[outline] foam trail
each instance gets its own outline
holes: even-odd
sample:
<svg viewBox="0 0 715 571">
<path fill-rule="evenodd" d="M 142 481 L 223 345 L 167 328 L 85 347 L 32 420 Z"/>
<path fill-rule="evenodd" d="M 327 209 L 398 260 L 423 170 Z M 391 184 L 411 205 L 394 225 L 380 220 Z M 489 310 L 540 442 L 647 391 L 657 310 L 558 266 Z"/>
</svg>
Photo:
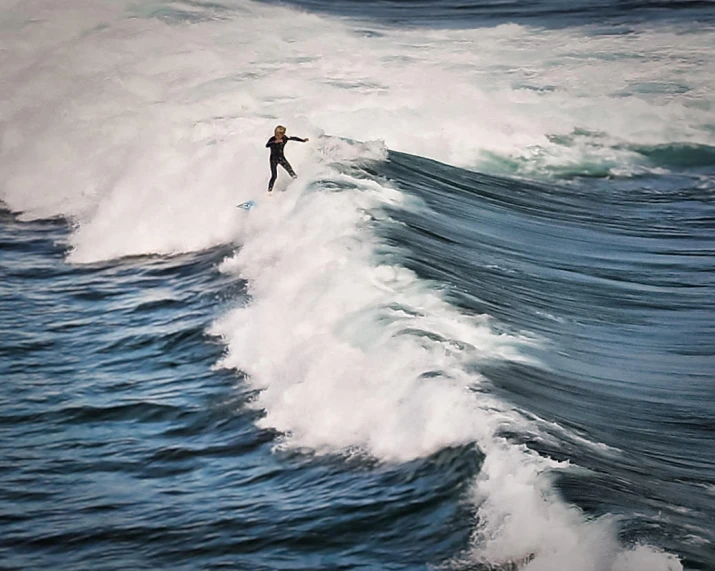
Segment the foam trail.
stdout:
<svg viewBox="0 0 715 571">
<path fill-rule="evenodd" d="M 215 323 L 210 332 L 223 338 L 229 350 L 220 365 L 244 371 L 248 383 L 258 391 L 254 406 L 265 413 L 259 424 L 285 433 L 284 446 L 330 453 L 360 450 L 384 461 L 399 462 L 425 456 L 447 447 L 475 443 L 486 457 L 472 494 L 480 521 L 474 535 L 474 549 L 463 557 L 466 567 L 477 562 L 492 566 L 518 564 L 523 569 L 644 570 L 669 571 L 682 568 L 675 558 L 646 546 L 624 549 L 617 540 L 617 525 L 608 518 L 587 522 L 579 510 L 562 502 L 552 490 L 548 470 L 567 467 L 501 438 L 503 430 L 532 432 L 536 428 L 491 395 L 470 365 L 484 359 L 524 359 L 519 350 L 533 340 L 496 334 L 487 318 L 462 315 L 442 300 L 438 292 L 404 268 L 374 254 L 381 248 L 370 227 L 382 204 L 404 201 L 403 195 L 372 182 L 353 178 L 339 175 L 344 187 L 341 193 L 310 192 L 271 204 L 245 230 L 242 249 L 223 263 L 222 271 L 237 272 L 250 281 L 251 303 L 234 310 Z M 325 182 L 332 178 L 328 165 L 319 177 Z"/>
<path fill-rule="evenodd" d="M 242 250 L 223 266 L 226 271 L 235 268 L 250 281 L 251 304 L 228 315 L 212 331 L 224 337 L 230 350 L 222 365 L 244 369 L 263 390 L 258 398 L 259 406 L 268 413 L 261 423 L 291 434 L 291 441 L 298 446 L 329 450 L 358 446 L 383 459 L 406 460 L 434 452 L 442 447 L 471 441 L 479 426 L 475 422 L 468 388 L 475 381 L 453 365 L 472 353 L 518 357 L 509 339 L 493 335 L 485 319 L 461 316 L 407 270 L 398 266 L 371 263 L 376 245 L 370 237 L 365 210 L 375 205 L 367 182 L 362 181 L 363 193 L 319 194 L 305 196 L 289 211 L 261 206 L 264 226 L 252 237 L 247 235 Z M 387 192 L 376 185 L 372 192 Z"/>
</svg>

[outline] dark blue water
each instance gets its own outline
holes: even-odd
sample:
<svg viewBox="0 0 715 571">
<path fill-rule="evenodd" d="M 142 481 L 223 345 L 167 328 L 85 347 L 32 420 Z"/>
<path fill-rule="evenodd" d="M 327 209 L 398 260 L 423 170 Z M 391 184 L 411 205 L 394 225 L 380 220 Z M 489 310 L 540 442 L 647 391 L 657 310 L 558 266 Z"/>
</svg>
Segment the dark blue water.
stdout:
<svg viewBox="0 0 715 571">
<path fill-rule="evenodd" d="M 479 390 L 537 428 L 526 430 L 505 422 L 491 442 L 563 463 L 549 474 L 544 506 L 568 505 L 576 515 L 563 530 L 558 516 L 539 520 L 525 501 L 524 511 L 501 516 L 533 521 L 579 552 L 606 551 L 607 541 L 587 526 L 611 518 L 622 549 L 652 548 L 624 564 L 608 554 L 586 569 L 565 557 L 544 568 L 538 546 L 485 554 L 486 504 L 521 496 L 520 479 L 485 498 L 474 493 L 490 451 L 462 441 L 404 461 L 376 457 L 361 449 L 361 434 L 348 449 L 319 450 L 290 445 L 292 436 L 269 426 L 269 412 L 256 405 L 260 390 L 243 371 L 218 366 L 234 346 L 209 332 L 232 309 L 253 304 L 252 280 L 222 267 L 252 234 L 225 237 L 209 248 L 187 246 L 188 253 L 129 256 L 98 248 L 100 261 L 77 264 L 72 247 L 93 245 L 76 237 L 94 214 L 114 214 L 97 238 L 111 237 L 124 222 L 131 230 L 117 238 L 193 235 L 180 207 L 173 222 L 147 234 L 145 222 L 126 206 L 140 202 L 157 185 L 152 175 L 207 161 L 211 168 L 182 171 L 193 186 L 210 177 L 226 155 L 213 151 L 242 134 L 248 124 L 213 112 L 217 99 L 206 102 L 211 124 L 229 121 L 228 135 L 217 129 L 205 143 L 199 126 L 173 139 L 176 119 L 193 100 L 172 88 L 175 76 L 153 89 L 146 78 L 169 64 L 158 55 L 144 76 L 130 77 L 124 67 L 107 75 L 89 53 L 72 85 L 62 55 L 78 39 L 74 36 L 23 76 L 10 58 L 0 59 L 26 96 L 42 97 L 33 77 L 67 91 L 66 113 L 103 100 L 81 81 L 94 73 L 127 89 L 126 108 L 143 98 L 151 110 L 134 121 L 161 127 L 171 149 L 185 149 L 194 138 L 202 143 L 201 153 L 184 152 L 175 163 L 140 145 L 142 131 L 122 131 L 122 109 L 106 111 L 106 124 L 89 117 L 61 133 L 69 148 L 82 137 L 117 130 L 123 147 L 106 150 L 117 170 L 96 177 L 112 189 L 129 189 L 126 203 L 118 191 L 98 206 L 55 208 L 62 216 L 47 216 L 33 204 L 20 209 L 17 189 L 29 180 L 45 203 L 63 202 L 65 189 L 52 184 L 58 163 L 78 172 L 102 170 L 102 137 L 88 139 L 98 152 L 89 157 L 60 148 L 54 162 L 55 131 L 38 129 L 34 142 L 43 158 L 15 177 L 25 134 L 9 127 L 44 114 L 39 104 L 26 116 L 9 103 L 0 110 L 0 164 L 3 168 L 0 231 L 0 569 L 248 569 L 253 570 L 416 569 L 608 571 L 663 569 L 660 551 L 674 555 L 685 569 L 715 569 L 715 148 L 707 142 L 646 143 L 640 139 L 607 141 L 602 147 L 633 156 L 640 170 L 617 174 L 618 161 L 583 161 L 528 171 L 529 159 L 495 156 L 490 169 L 461 168 L 391 148 L 384 158 L 336 162 L 314 172 L 303 161 L 304 188 L 289 187 L 286 202 L 296 195 L 297 206 L 283 220 L 293 233 L 265 232 L 258 242 L 289 248 L 317 230 L 311 223 L 299 224 L 300 206 L 313 198 L 361 192 L 361 182 L 397 189 L 407 201 L 384 201 L 361 212 L 367 222 L 345 235 L 347 258 L 355 238 L 376 243 L 373 262 L 408 269 L 465 317 L 486 315 L 496 334 L 529 337 L 525 360 L 486 357 L 469 363 L 469 372 L 486 380 Z M 486 28 L 510 23 L 560 29 L 587 25 L 602 35 L 642 25 L 678 32 L 711 28 L 715 13 L 711 2 L 430 2 L 297 0 L 285 3 L 312 13 L 356 17 L 396 28 Z M 131 20 L 161 20 L 155 36 L 172 45 L 212 22 L 228 22 L 240 32 L 244 10 L 256 26 L 268 22 L 237 2 L 162 2 L 133 6 Z M 269 104 L 279 105 L 285 87 L 296 109 L 295 123 L 307 112 L 288 73 L 281 73 L 250 121 L 273 122 Z M 181 202 L 178 178 L 167 176 L 170 193 L 159 195 L 162 213 Z M 302 300 L 336 293 L 302 291 L 299 271 L 281 276 L 279 287 L 296 283 Z M 199 36 L 213 59 L 229 44 L 225 36 Z M 329 417 L 333 411 L 318 393 L 302 414 Z M 577 132 L 549 141 L 566 149 L 597 133 Z M 314 253 L 339 274 L 344 260 L 327 249 Z M 248 108 L 257 91 L 244 95 L 242 70 L 235 107 Z M 253 46 L 256 67 L 274 56 L 269 45 Z M 223 94 L 221 80 L 197 84 L 208 93 Z M 28 27 L 53 20 L 51 11 L 41 11 Z M 712 101 L 694 96 L 693 109 L 712 109 Z M 299 386 L 309 376 L 300 363 L 292 380 Z M 422 371 L 425 380 L 441 375 L 437 364 Z M 401 410 L 383 410 L 401 429 Z M 328 136 L 313 140 L 324 149 L 338 144 Z M 269 249 L 258 262 L 270 267 L 275 258 Z M 151 169 L 132 171 L 149 153 Z M 101 35 L 115 23 L 82 32 Z M 424 338 L 441 343 L 438 332 L 425 331 Z M 272 343 L 259 323 L 255 336 Z M 359 117 L 363 93 L 351 109 Z M 390 354 L 378 365 L 390 371 Z M 167 57 L 192 58 L 180 50 Z M 98 192 L 89 184 L 82 197 Z M 39 182 L 28 173 L 46 173 Z M 666 96 L 674 83 L 663 81 Z"/>
<path fill-rule="evenodd" d="M 339 2 L 326 2 L 319 0 L 287 0 L 280 3 L 297 5 L 302 8 L 355 17 L 376 19 L 398 25 L 469 27 L 476 25 L 483 26 L 515 22 L 550 27 L 559 27 L 586 24 L 602 24 L 613 25 L 663 21 L 712 23 L 715 17 L 712 3 L 706 0 L 625 0 L 618 2 L 607 0 L 539 0 L 535 1 L 515 0 L 470 1 L 466 0 L 367 0 L 346 0 Z"/>
<path fill-rule="evenodd" d="M 625 181 L 584 181 L 538 185 L 489 177 L 394 153 L 387 167 L 387 176 L 399 177 L 430 205 L 426 215 L 416 216 L 395 210 L 394 216 L 407 224 L 392 240 L 406 252 L 407 264 L 428 278 L 450 283 L 453 300 L 468 311 L 498 316 L 502 323 L 536 332 L 550 341 L 541 357 L 549 371 L 507 365 L 483 370 L 504 396 L 527 411 L 619 450 L 599 456 L 566 439 L 565 448 L 547 449 L 546 453 L 567 458 L 592 471 L 588 476 L 566 476 L 559 484 L 567 498 L 598 513 L 639 513 L 626 532 L 659 537 L 672 550 L 678 542 L 692 557 L 712 561 L 714 499 L 715 415 L 715 306 L 714 300 L 715 204 L 711 188 L 696 188 L 707 168 L 696 174 Z M 699 538 L 693 546 L 693 530 Z"/>
<path fill-rule="evenodd" d="M 446 450 L 432 457 L 395 467 L 299 453 L 271 453 L 277 433 L 256 428 L 257 413 L 245 407 L 251 396 L 234 373 L 212 369 L 224 347 L 204 331 L 225 306 L 244 299 L 245 283 L 223 277 L 215 267 L 229 252 L 221 249 L 168 258 L 135 258 L 96 266 L 71 267 L 64 260 L 67 225 L 61 221 L 22 223 L 6 212 L 2 216 L 2 379 L 0 398 L 3 467 L 1 473 L 2 568 L 11 569 L 59 568 L 64 569 L 217 569 L 372 569 L 423 568 L 426 562 L 440 563 L 461 548 L 470 533 L 470 512 L 458 501 L 481 463 L 474 449 Z"/>
<path fill-rule="evenodd" d="M 256 412 L 245 407 L 250 396 L 233 373 L 212 369 L 223 347 L 204 332 L 213 318 L 245 295 L 245 284 L 215 271 L 225 248 L 169 258 L 135 258 L 101 265 L 74 267 L 64 263 L 66 224 L 60 221 L 24 223 L 5 213 L 2 220 L 3 302 L 2 469 L 3 565 L 7 568 L 37 568 L 51 562 L 55 568 L 249 568 L 253 569 L 416 568 L 443 561 L 466 546 L 472 516 L 459 500 L 481 465 L 477 451 L 458 448 L 400 466 L 270 451 L 277 434 L 255 428 Z M 535 449 L 591 470 L 587 475 L 563 475 L 558 481 L 564 497 L 594 514 L 623 514 L 625 540 L 649 541 L 681 555 L 691 568 L 709 568 L 713 558 L 713 402 L 713 220 L 715 205 L 706 192 L 684 189 L 670 193 L 657 188 L 658 181 L 640 181 L 637 188 L 602 201 L 608 182 L 546 185 L 489 177 L 395 153 L 376 175 L 390 178 L 430 206 L 422 216 L 394 210 L 391 215 L 406 224 L 385 232 L 385 242 L 398 247 L 405 264 L 426 277 L 449 285 L 452 300 L 466 311 L 495 315 L 504 326 L 534 331 L 550 341 L 541 356 L 551 370 L 510 365 L 483 368 L 501 395 L 523 409 L 618 451 L 598 454 L 558 431 L 558 448 L 527 441 Z"/>
</svg>

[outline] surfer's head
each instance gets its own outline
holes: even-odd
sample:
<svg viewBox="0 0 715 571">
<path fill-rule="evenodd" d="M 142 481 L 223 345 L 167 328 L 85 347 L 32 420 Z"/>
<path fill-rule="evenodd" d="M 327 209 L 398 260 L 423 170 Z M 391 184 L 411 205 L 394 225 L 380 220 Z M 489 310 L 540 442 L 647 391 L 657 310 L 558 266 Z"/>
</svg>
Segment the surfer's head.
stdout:
<svg viewBox="0 0 715 571">
<path fill-rule="evenodd" d="M 286 128 L 281 125 L 277 125 L 274 130 L 274 134 L 276 137 L 280 137 L 284 136 L 286 132 Z"/>
</svg>

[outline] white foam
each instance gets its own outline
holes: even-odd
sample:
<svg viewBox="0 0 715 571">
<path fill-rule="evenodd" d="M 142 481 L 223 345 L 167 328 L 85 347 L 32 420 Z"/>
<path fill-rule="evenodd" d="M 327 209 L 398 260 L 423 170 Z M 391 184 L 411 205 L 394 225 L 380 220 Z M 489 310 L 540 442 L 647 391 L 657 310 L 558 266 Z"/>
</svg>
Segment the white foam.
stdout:
<svg viewBox="0 0 715 571">
<path fill-rule="evenodd" d="M 9 3 L 0 47 L 0 191 L 6 204 L 28 217 L 66 215 L 77 222 L 69 258 L 76 263 L 144 253 L 176 253 L 234 241 L 243 247 L 221 267 L 249 279 L 252 303 L 229 312 L 211 328 L 227 342 L 227 354 L 220 365 L 245 371 L 257 390 L 255 406 L 266 412 L 260 423 L 287 434 L 285 445 L 336 453 L 357 448 L 385 461 L 413 460 L 450 446 L 474 443 L 487 455 L 473 494 L 479 525 L 469 559 L 491 565 L 520 561 L 527 569 L 680 569 L 673 558 L 650 547 L 622 548 L 610 520 L 590 521 L 555 495 L 547 474 L 557 464 L 499 437 L 503 430 L 533 430 L 526 420 L 489 395 L 483 379 L 471 371 L 481 359 L 521 359 L 519 347 L 532 341 L 495 332 L 488 318 L 464 315 L 446 303 L 436 289 L 379 254 L 383 246 L 370 225 L 386 202 L 405 206 L 406 198 L 394 189 L 344 172 L 344 163 L 385 158 L 382 143 L 352 144 L 323 132 L 362 141 L 382 141 L 390 147 L 472 167 L 493 153 L 506 157 L 534 156 L 533 166 L 542 169 L 581 161 L 591 153 L 627 169 L 634 157 L 591 136 L 568 146 L 553 143 L 548 135 L 570 135 L 576 127 L 604 133 L 615 142 L 713 141 L 702 126 L 712 119 L 707 107 L 692 107 L 687 104 L 699 93 L 706 94 L 712 82 L 712 63 L 689 67 L 696 51 L 713 44 L 710 31 L 673 36 L 660 30 L 606 42 L 578 30 L 541 31 L 513 25 L 481 30 L 384 30 L 367 38 L 355 24 L 236 0 L 237 18 L 196 19 L 192 25 L 130 17 L 129 4 L 116 1 L 108 8 L 87 0 L 73 0 L 59 7 L 48 0 Z M 286 153 L 301 176 L 288 192 L 267 200 L 267 157 L 263 145 L 276 122 L 289 125 L 289 133 L 312 137 L 309 145 L 291 143 Z M 646 82 L 669 72 L 661 62 L 684 59 L 692 94 L 681 99 L 653 94 L 640 97 L 613 97 L 634 82 Z M 636 76 L 614 87 L 607 79 L 624 76 L 631 64 L 592 56 L 615 48 L 642 54 L 660 50 L 661 58 L 643 58 Z M 247 199 L 259 199 L 259 206 L 248 214 L 234 207 Z M 519 88 L 527 79 L 538 87 L 553 83 L 555 88 L 540 91 Z M 341 192 L 318 191 L 333 183 Z"/>
<path fill-rule="evenodd" d="M 261 423 L 291 434 L 292 445 L 332 451 L 357 446 L 382 459 L 407 460 L 453 445 L 470 442 L 481 429 L 469 387 L 480 382 L 462 368 L 469 355 L 509 356 L 518 358 L 512 339 L 494 334 L 483 317 L 468 318 L 459 314 L 405 268 L 373 262 L 375 245 L 364 211 L 383 201 L 400 197 L 372 183 L 354 180 L 361 190 L 305 195 L 288 206 L 278 198 L 263 203 L 251 213 L 259 215 L 236 256 L 224 264 L 224 271 L 238 270 L 250 282 L 251 304 L 233 311 L 211 329 L 224 338 L 230 350 L 222 364 L 248 372 L 256 387 L 262 389 L 256 404 L 267 413 Z"/>
</svg>

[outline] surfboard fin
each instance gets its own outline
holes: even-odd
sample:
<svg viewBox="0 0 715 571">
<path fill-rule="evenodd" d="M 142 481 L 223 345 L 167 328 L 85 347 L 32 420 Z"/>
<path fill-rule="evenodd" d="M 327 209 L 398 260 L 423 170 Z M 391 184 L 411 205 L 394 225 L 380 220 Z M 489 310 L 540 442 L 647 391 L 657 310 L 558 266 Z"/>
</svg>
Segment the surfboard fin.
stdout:
<svg viewBox="0 0 715 571">
<path fill-rule="evenodd" d="M 248 201 L 242 203 L 236 206 L 239 208 L 246 210 L 250 210 L 254 207 L 256 206 L 256 202 L 252 200 L 248 200 Z"/>
</svg>

